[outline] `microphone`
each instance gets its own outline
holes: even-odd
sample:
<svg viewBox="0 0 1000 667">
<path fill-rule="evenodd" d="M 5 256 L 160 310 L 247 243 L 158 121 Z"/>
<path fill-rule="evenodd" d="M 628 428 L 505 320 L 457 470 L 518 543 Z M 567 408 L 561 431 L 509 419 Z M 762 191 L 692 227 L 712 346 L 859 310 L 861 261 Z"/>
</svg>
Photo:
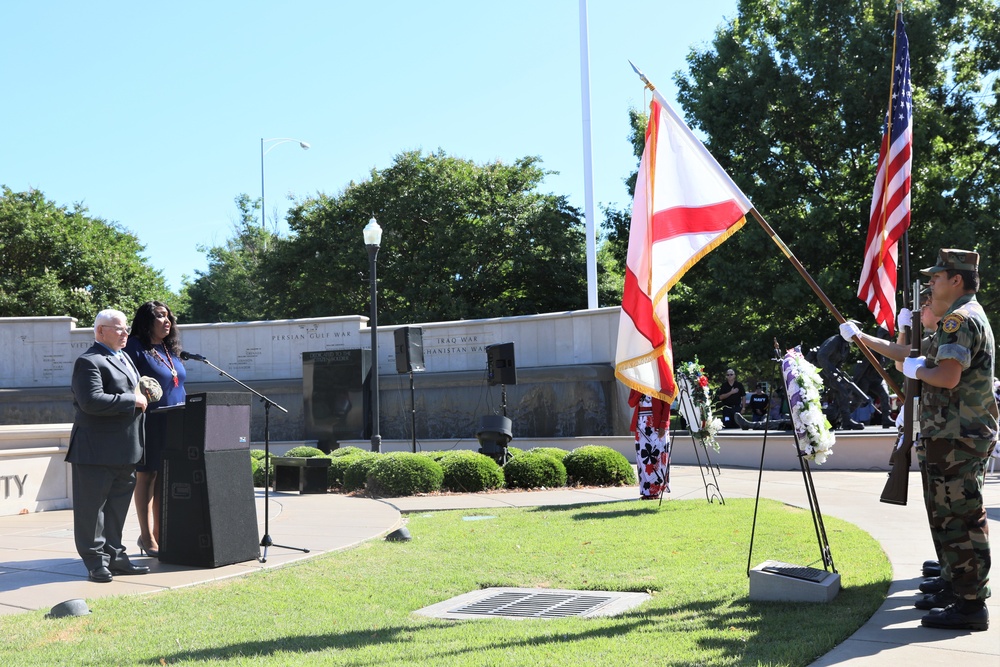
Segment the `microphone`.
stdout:
<svg viewBox="0 0 1000 667">
<path fill-rule="evenodd" d="M 197 354 L 184 351 L 183 350 L 180 354 L 181 359 L 186 361 L 191 360 L 206 362 L 208 361 L 204 356 Z"/>
</svg>

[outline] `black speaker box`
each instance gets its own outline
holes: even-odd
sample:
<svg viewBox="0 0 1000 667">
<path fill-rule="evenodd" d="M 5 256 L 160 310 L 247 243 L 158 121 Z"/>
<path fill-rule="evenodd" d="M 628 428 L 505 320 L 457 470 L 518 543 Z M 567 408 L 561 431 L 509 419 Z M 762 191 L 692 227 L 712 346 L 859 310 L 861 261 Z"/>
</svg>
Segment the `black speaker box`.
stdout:
<svg viewBox="0 0 1000 667">
<path fill-rule="evenodd" d="M 212 393 L 189 394 L 186 398 L 184 415 L 184 444 L 188 447 L 198 447 L 205 451 L 218 451 L 240 449 L 248 452 L 250 441 L 250 420 L 251 394 L 247 393 L 212 392 Z"/>
<path fill-rule="evenodd" d="M 162 488 L 159 559 L 163 562 L 191 566 L 214 567 L 256 559 L 260 555 L 254 491 L 249 459 L 250 394 L 209 393 L 189 395 L 183 413 L 183 435 L 178 443 L 176 423 L 170 430 L 160 473 Z"/>
<path fill-rule="evenodd" d="M 487 377 L 489 385 L 504 384 L 516 385 L 516 371 L 514 353 L 514 342 L 510 342 L 491 345 L 486 347 L 487 359 Z"/>
<path fill-rule="evenodd" d="M 163 499 L 161 505 L 161 527 L 159 560 L 167 563 L 205 567 L 215 567 L 257 559 L 259 555 L 258 529 L 254 501 L 254 491 L 247 450 L 206 451 L 201 458 L 191 459 L 176 451 L 165 451 L 163 463 Z"/>
<path fill-rule="evenodd" d="M 395 356 L 397 373 L 401 374 L 425 370 L 423 352 L 422 329 L 418 327 L 401 327 L 394 330 Z"/>
</svg>

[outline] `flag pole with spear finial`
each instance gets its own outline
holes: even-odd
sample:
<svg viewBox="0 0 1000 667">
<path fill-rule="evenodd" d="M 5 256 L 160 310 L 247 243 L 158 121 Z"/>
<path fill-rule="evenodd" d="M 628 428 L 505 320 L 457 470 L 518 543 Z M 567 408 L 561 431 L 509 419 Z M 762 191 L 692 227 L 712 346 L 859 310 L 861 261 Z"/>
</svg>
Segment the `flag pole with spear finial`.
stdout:
<svg viewBox="0 0 1000 667">
<path fill-rule="evenodd" d="M 846 320 L 797 258 L 755 207 L 751 207 L 749 212 L 778 247 L 820 299 L 839 324 L 844 324 Z M 899 396 L 904 396 L 895 381 L 891 378 L 886 370 L 877 360 L 860 336 L 855 336 L 854 340 L 865 357 L 879 373 L 886 382 L 889 388 Z M 651 91 L 656 95 L 659 95 L 655 87 L 643 73 L 629 60 L 630 65 L 646 86 Z"/>
</svg>

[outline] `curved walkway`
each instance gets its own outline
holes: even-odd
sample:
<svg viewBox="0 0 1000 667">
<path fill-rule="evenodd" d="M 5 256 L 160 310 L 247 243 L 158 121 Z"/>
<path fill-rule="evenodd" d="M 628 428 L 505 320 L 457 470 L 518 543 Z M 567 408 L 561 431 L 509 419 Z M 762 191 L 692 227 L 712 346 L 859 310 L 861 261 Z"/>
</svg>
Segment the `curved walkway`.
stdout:
<svg viewBox="0 0 1000 667">
<path fill-rule="evenodd" d="M 153 592 L 236 576 L 344 548 L 385 535 L 403 524 L 401 513 L 431 510 L 576 504 L 629 500 L 638 496 L 635 487 L 427 496 L 377 500 L 330 495 L 271 494 L 268 531 L 274 543 L 310 549 L 309 553 L 272 545 L 265 563 L 253 561 L 209 569 L 164 564 L 149 558 L 135 557 L 135 561 L 151 565 L 150 575 L 117 578 L 110 585 L 90 582 L 73 546 L 71 510 L 0 517 L 0 615 L 47 608 L 69 599 Z M 930 630 L 919 627 L 922 612 L 913 608 L 922 560 L 933 555 L 921 503 L 919 474 L 910 474 L 910 504 L 902 508 L 877 501 L 886 477 L 884 472 L 825 471 L 817 467 L 812 475 L 822 513 L 852 522 L 876 537 L 892 562 L 894 577 L 886 602 L 853 636 L 812 664 L 816 667 L 845 664 L 854 667 L 931 667 L 935 666 L 1000 667 L 1000 595 L 992 597 L 989 605 L 993 622 L 987 632 Z M 761 480 L 761 496 L 800 506 L 808 505 L 801 471 L 765 471 Z M 755 497 L 758 483 L 758 471 L 726 467 L 717 478 L 724 498 Z M 706 495 L 699 470 L 691 466 L 673 466 L 671 499 L 705 499 Z M 988 514 L 996 541 L 1000 533 L 1000 474 L 987 475 L 986 492 Z M 125 544 L 134 544 L 139 532 L 132 518 Z M 263 535 L 263 492 L 257 494 L 259 529 Z M 755 555 L 754 563 L 768 559 L 766 554 Z"/>
</svg>

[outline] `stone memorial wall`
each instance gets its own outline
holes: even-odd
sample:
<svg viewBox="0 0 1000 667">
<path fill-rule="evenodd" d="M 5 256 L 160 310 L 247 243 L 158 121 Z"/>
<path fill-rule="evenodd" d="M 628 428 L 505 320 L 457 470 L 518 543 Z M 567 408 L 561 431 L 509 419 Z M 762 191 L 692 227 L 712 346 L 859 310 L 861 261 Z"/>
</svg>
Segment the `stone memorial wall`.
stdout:
<svg viewBox="0 0 1000 667">
<path fill-rule="evenodd" d="M 500 410 L 499 387 L 486 387 L 487 346 L 499 343 L 514 342 L 518 384 L 508 387 L 509 414 L 517 417 L 514 431 L 538 436 L 608 435 L 621 431 L 621 401 L 613 370 L 619 308 L 609 308 L 504 318 L 416 324 L 421 329 L 425 371 L 415 373 L 418 437 L 466 436 L 475 429 L 479 415 Z M 304 438 L 303 353 L 371 348 L 371 333 L 363 316 L 348 316 L 274 321 L 179 325 L 183 349 L 206 358 L 211 365 L 194 360 L 186 361 L 188 392 L 237 390 L 219 369 L 275 400 L 290 411 L 286 414 L 272 411 L 269 430 L 273 439 L 294 440 Z M 73 419 L 70 383 L 74 360 L 93 343 L 94 331 L 65 316 L 30 318 L 0 318 L 0 424 L 64 423 Z M 412 435 L 407 374 L 397 375 L 393 325 L 378 329 L 378 359 L 382 429 L 386 435 Z M 263 412 L 255 402 L 252 419 L 253 439 L 262 440 Z"/>
</svg>

